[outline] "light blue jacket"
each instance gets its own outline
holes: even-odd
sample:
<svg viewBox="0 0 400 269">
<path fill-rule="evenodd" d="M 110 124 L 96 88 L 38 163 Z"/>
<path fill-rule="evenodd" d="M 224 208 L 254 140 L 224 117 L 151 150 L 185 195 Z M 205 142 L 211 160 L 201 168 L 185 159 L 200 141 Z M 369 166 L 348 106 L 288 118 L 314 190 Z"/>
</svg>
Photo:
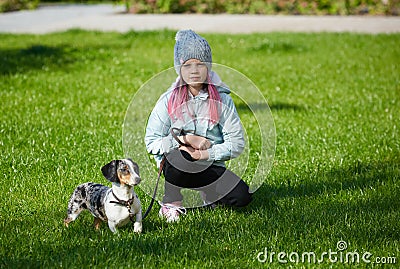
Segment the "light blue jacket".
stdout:
<svg viewBox="0 0 400 269">
<path fill-rule="evenodd" d="M 211 82 L 216 86 L 221 98 L 222 105 L 218 124 L 209 123 L 208 108 L 208 92 L 202 91 L 196 96 L 191 96 L 188 105 L 190 109 L 195 115 L 195 119 L 183 112 L 184 119 L 177 119 L 173 122 L 168 113 L 167 107 L 169 99 L 176 83 L 173 84 L 159 99 L 149 117 L 146 129 L 145 142 L 148 153 L 155 155 L 158 167 L 164 154 L 180 146 L 175 140 L 170 133 L 171 128 L 175 128 L 194 131 L 194 134 L 205 137 L 210 141 L 212 146 L 208 149 L 209 157 L 207 161 L 220 166 L 225 166 L 225 162 L 240 155 L 244 149 L 245 143 L 243 132 L 243 128 L 234 103 L 230 95 L 230 91 L 215 72 L 210 72 Z M 178 76 L 177 81 L 180 81 Z M 187 110 L 184 107 L 183 111 Z"/>
</svg>

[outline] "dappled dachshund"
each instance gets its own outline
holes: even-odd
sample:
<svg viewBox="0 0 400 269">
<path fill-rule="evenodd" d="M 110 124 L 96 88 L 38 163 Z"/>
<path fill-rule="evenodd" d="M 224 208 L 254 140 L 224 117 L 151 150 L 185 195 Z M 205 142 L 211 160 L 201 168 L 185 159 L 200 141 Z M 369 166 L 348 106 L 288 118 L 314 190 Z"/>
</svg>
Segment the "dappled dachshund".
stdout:
<svg viewBox="0 0 400 269">
<path fill-rule="evenodd" d="M 114 160 L 101 168 L 102 172 L 106 179 L 112 182 L 112 188 L 99 184 L 90 182 L 79 185 L 72 194 L 68 204 L 67 218 L 63 222 L 68 228 L 68 224 L 76 219 L 82 211 L 88 209 L 95 218 L 94 223 L 95 228 L 98 229 L 102 221 L 108 222 L 108 226 L 113 233 L 117 232 L 117 227 L 121 227 L 125 225 L 130 221 L 134 222 L 134 232 L 138 233 L 142 232 L 142 212 L 140 200 L 134 191 L 134 186 L 140 183 L 141 179 L 139 175 L 139 168 L 137 164 L 130 159 L 124 159 L 120 160 Z"/>
</svg>

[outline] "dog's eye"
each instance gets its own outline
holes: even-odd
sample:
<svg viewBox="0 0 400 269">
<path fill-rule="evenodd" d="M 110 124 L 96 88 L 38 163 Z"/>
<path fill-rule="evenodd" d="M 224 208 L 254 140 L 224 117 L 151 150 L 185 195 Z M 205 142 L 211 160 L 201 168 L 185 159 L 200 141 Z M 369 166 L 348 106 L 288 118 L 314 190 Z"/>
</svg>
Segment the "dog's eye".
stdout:
<svg viewBox="0 0 400 269">
<path fill-rule="evenodd" d="M 120 168 L 119 171 L 123 173 L 129 173 L 129 172 L 128 168 Z"/>
</svg>

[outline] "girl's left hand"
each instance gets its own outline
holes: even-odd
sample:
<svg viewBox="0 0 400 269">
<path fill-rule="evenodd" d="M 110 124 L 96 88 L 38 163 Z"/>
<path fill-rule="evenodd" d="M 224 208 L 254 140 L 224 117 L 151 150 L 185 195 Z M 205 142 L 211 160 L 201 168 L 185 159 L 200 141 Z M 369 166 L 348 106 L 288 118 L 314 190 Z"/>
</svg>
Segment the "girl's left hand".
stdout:
<svg viewBox="0 0 400 269">
<path fill-rule="evenodd" d="M 183 137 L 183 141 L 188 144 L 192 146 L 195 149 L 201 150 L 205 150 L 211 147 L 211 142 L 206 138 L 201 136 L 195 135 L 186 135 L 184 136 Z"/>
</svg>

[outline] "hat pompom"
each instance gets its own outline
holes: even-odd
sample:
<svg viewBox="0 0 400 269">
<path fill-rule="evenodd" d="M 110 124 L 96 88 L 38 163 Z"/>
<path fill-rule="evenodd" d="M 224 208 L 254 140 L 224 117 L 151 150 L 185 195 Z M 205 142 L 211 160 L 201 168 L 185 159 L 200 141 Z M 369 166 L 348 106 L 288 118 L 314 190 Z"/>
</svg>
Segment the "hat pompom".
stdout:
<svg viewBox="0 0 400 269">
<path fill-rule="evenodd" d="M 177 32 L 175 38 L 176 41 L 180 41 L 183 40 L 185 35 L 189 32 L 191 32 L 191 30 L 181 30 Z"/>
</svg>

